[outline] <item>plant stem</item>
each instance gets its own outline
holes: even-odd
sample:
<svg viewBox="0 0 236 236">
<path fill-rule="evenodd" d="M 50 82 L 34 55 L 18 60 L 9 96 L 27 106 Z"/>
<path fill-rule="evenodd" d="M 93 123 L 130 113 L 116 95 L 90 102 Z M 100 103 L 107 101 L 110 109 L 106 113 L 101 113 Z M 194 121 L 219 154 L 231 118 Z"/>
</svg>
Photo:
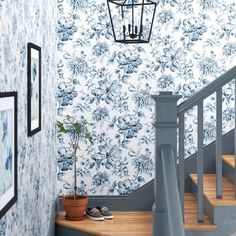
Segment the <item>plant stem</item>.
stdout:
<svg viewBox="0 0 236 236">
<path fill-rule="evenodd" d="M 76 174 L 77 170 L 76 163 L 76 154 L 78 145 L 77 142 L 73 145 L 74 151 L 73 155 L 74 157 L 74 199 L 76 199 L 77 189 L 77 178 Z"/>
</svg>

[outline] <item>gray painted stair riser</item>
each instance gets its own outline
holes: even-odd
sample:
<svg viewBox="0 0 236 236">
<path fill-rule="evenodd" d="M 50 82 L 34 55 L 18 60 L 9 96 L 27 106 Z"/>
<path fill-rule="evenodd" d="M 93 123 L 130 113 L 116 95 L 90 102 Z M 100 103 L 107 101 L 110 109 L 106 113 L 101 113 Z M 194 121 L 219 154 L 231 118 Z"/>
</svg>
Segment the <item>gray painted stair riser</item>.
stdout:
<svg viewBox="0 0 236 236">
<path fill-rule="evenodd" d="M 230 166 L 226 163 L 223 161 L 223 176 L 225 176 L 233 185 L 234 183 L 234 173 L 235 175 L 234 171 L 234 168 Z"/>
<path fill-rule="evenodd" d="M 216 231 L 185 231 L 186 236 L 229 236 L 229 234 L 225 234 L 222 232 L 218 230 Z"/>
</svg>

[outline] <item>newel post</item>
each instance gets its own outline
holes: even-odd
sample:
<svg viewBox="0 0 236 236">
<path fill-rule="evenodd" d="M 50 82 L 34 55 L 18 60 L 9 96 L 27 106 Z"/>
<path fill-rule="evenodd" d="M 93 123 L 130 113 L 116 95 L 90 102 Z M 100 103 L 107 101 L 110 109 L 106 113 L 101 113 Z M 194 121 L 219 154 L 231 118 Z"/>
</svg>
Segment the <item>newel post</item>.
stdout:
<svg viewBox="0 0 236 236">
<path fill-rule="evenodd" d="M 153 213 L 153 236 L 169 236 L 168 213 L 167 214 L 166 199 L 164 185 L 162 165 L 161 159 L 160 146 L 164 144 L 168 144 L 172 145 L 174 153 L 175 159 L 177 155 L 176 151 L 177 141 L 177 101 L 182 97 L 179 95 L 173 95 L 172 92 L 160 92 L 160 94 L 151 96 L 155 102 L 155 119 L 154 123 L 155 131 L 155 159 L 154 194 L 154 202 L 152 211 Z"/>
</svg>

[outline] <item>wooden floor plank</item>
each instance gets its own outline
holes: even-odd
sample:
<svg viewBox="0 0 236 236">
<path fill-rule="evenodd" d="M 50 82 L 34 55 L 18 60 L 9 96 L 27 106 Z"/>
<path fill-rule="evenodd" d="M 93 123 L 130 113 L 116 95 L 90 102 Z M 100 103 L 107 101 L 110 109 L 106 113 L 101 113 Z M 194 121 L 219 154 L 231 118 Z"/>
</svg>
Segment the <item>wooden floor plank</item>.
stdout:
<svg viewBox="0 0 236 236">
<path fill-rule="evenodd" d="M 82 221 L 71 221 L 65 220 L 65 213 L 60 211 L 57 215 L 56 223 L 69 228 L 76 229 L 89 233 L 96 235 L 108 236 L 126 236 L 128 231 L 129 236 L 145 236 L 152 236 L 152 212 L 113 212 L 114 218 L 113 220 L 108 220 L 100 222 L 93 221 L 89 219 L 86 219 Z M 213 224 L 210 220 L 207 215 L 204 214 L 204 223 L 198 223 L 197 218 L 197 210 L 196 199 L 192 193 L 185 193 L 185 230 L 217 230 L 217 226 Z"/>
<path fill-rule="evenodd" d="M 233 168 L 235 168 L 235 156 L 233 155 L 223 155 L 222 157 L 223 161 Z"/>
<path fill-rule="evenodd" d="M 203 190 L 204 194 L 209 201 L 213 206 L 236 206 L 236 200 L 234 196 L 234 187 L 232 183 L 230 183 L 228 179 L 224 177 L 222 177 L 222 199 L 217 199 L 216 196 L 216 175 L 214 174 L 204 174 L 203 181 Z M 191 174 L 190 177 L 195 184 L 197 185 L 197 175 L 195 174 Z"/>
</svg>

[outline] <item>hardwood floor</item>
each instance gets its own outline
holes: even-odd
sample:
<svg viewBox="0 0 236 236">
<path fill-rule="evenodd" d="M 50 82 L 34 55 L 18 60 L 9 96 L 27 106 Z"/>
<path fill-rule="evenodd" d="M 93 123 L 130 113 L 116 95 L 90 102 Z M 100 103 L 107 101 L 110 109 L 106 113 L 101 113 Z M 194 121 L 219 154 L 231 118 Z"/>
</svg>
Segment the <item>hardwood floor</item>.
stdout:
<svg viewBox="0 0 236 236">
<path fill-rule="evenodd" d="M 56 223 L 73 229 L 78 229 L 82 231 L 96 235 L 108 236 L 112 235 L 117 236 L 126 235 L 135 236 L 135 235 L 140 236 L 146 235 L 151 236 L 151 215 L 148 211 L 147 213 L 143 212 L 113 212 L 114 218 L 113 220 L 108 220 L 99 222 L 90 220 L 91 219 L 86 219 L 82 221 L 68 221 L 64 219 L 64 212 L 60 212 L 57 218 Z"/>
<path fill-rule="evenodd" d="M 113 220 L 108 220 L 100 222 L 93 221 L 89 219 L 86 219 L 82 221 L 68 221 L 64 219 L 65 213 L 60 211 L 57 216 L 56 223 L 69 228 L 76 229 L 95 235 L 110 236 L 127 236 L 127 232 L 129 236 L 152 236 L 152 212 L 113 212 L 114 218 Z M 196 200 L 192 193 L 185 193 L 185 230 L 217 230 L 217 226 L 211 223 L 211 222 L 207 215 L 204 214 L 204 223 L 197 223 L 197 209 Z"/>
</svg>

